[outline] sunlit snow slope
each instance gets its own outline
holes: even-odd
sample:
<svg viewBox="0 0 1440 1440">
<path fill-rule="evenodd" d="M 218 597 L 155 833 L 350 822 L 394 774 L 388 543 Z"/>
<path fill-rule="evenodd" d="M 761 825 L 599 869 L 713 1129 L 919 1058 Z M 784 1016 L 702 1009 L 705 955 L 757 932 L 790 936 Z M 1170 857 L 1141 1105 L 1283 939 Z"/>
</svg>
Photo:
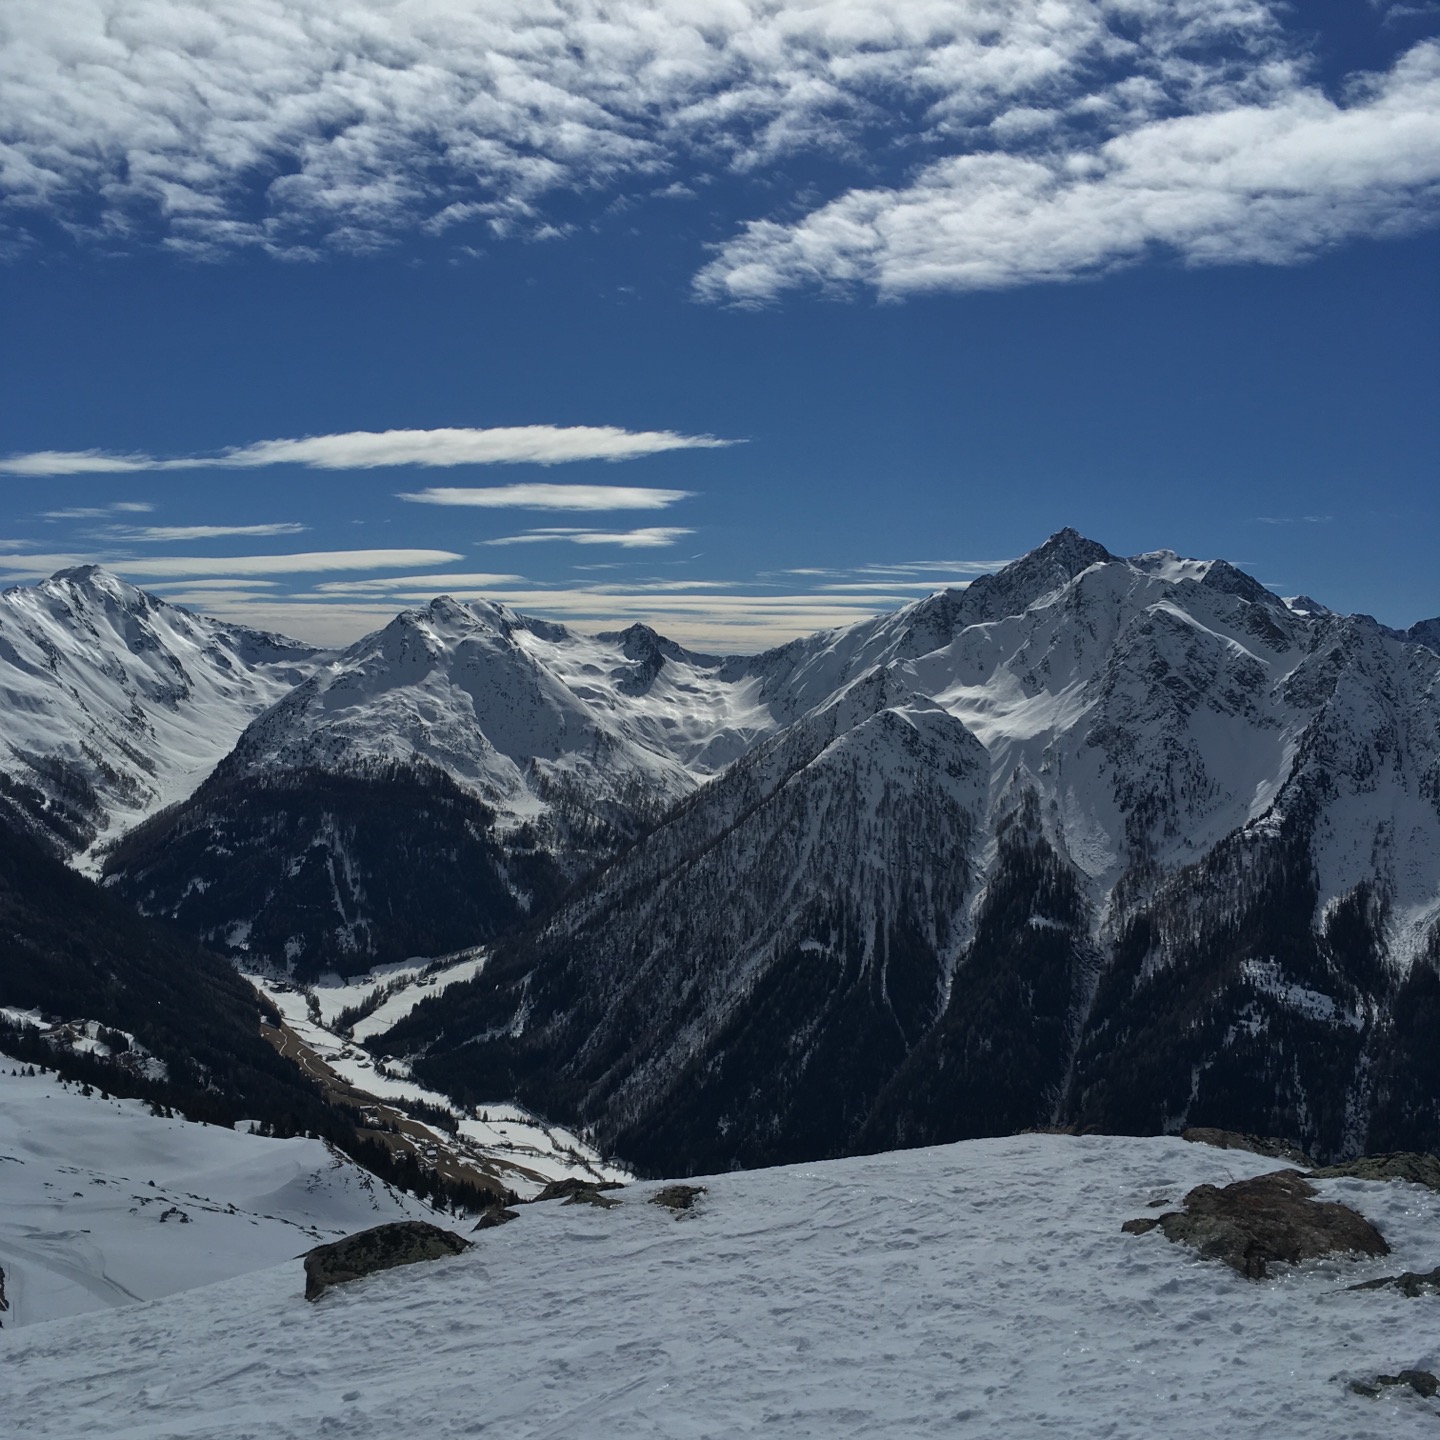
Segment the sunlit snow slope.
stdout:
<svg viewBox="0 0 1440 1440">
<path fill-rule="evenodd" d="M 435 1219 L 429 1207 L 392 1189 L 317 1139 L 275 1139 L 154 1115 L 140 1102 L 83 1095 L 79 1089 L 0 1056 L 0 1262 L 9 1309 L 0 1314 L 0 1323 L 9 1328 L 159 1297 L 238 1275 L 290 1258 L 318 1243 L 394 1218 Z M 7 1430 L 19 1414 L 5 1405 Z"/>
<path fill-rule="evenodd" d="M 234 744 L 246 724 L 313 670 L 318 652 L 286 638 L 190 614 L 91 566 L 64 571 L 39 584 L 0 592 L 0 803 L 12 819 L 35 830 L 68 855 L 85 851 L 167 804 L 187 797 Z"/>
<path fill-rule="evenodd" d="M 390 1440 L 397 1436 L 614 1437 L 974 1437 L 978 1440 L 1144 1440 L 1432 1438 L 1438 1410 L 1407 1388 L 1372 1401 L 1349 1391 L 1350 1380 L 1440 1365 L 1430 1300 L 1346 1288 L 1372 1275 L 1431 1268 L 1440 1231 L 1440 1196 L 1405 1183 L 1323 1182 L 1324 1194 L 1361 1209 L 1387 1236 L 1395 1252 L 1382 1261 L 1329 1261 L 1256 1283 L 1161 1237 L 1122 1235 L 1120 1223 L 1203 1182 L 1222 1183 L 1276 1167 L 1260 1157 L 1170 1141 L 1030 1136 L 709 1179 L 696 1210 L 682 1219 L 646 1202 L 655 1185 L 620 1190 L 617 1209 L 537 1204 L 459 1257 L 393 1270 L 304 1302 L 298 1261 L 146 1306 L 0 1334 L 0 1409 L 31 1437 L 169 1437 Z"/>
</svg>

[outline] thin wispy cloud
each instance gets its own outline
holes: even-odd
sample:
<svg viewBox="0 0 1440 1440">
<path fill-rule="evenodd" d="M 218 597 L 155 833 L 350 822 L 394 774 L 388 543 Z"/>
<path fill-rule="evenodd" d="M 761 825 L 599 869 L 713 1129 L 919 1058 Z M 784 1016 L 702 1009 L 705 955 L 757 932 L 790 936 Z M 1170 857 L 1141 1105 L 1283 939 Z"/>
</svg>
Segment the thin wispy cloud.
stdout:
<svg viewBox="0 0 1440 1440">
<path fill-rule="evenodd" d="M 0 458 L 0 473 L 28 476 L 137 473 L 208 469 L 246 470 L 286 464 L 320 470 L 354 470 L 406 466 L 434 468 L 467 465 L 530 463 L 549 465 L 588 460 L 618 461 L 679 450 L 719 448 L 735 443 L 711 436 L 690 436 L 668 431 L 629 431 L 613 426 L 563 426 L 535 425 L 514 427 L 410 429 L 379 432 L 355 432 L 262 441 L 208 455 L 169 457 L 100 451 L 39 451 Z"/>
<path fill-rule="evenodd" d="M 129 514 L 150 513 L 156 508 L 153 504 L 146 502 L 116 502 L 108 505 L 95 507 L 76 507 L 42 512 L 39 518 L 50 521 L 64 521 L 98 519 L 107 519 L 117 514 Z"/>
<path fill-rule="evenodd" d="M 417 492 L 399 494 L 397 498 L 410 502 L 441 506 L 485 508 L 518 508 L 561 511 L 661 510 L 691 496 L 692 492 L 683 490 L 614 486 L 534 483 L 475 488 L 433 487 Z"/>
<path fill-rule="evenodd" d="M 609 531 L 562 527 L 537 528 L 518 535 L 491 538 L 480 543 L 492 546 L 502 546 L 556 542 L 565 542 L 583 545 L 614 545 L 626 548 L 658 548 L 671 546 L 680 538 L 694 534 L 695 530 L 685 527 L 646 527 L 622 531 Z"/>
<path fill-rule="evenodd" d="M 1254 516 L 1256 522 L 1271 525 L 1288 525 L 1300 523 L 1315 524 L 1332 523 L 1334 516 L 1326 514 L 1309 514 L 1301 516 L 1278 517 L 1272 516 Z"/>
<path fill-rule="evenodd" d="M 941 589 L 963 589 L 972 582 L 968 579 L 957 579 L 950 581 L 926 581 L 922 582 L 891 580 L 887 581 L 839 582 L 823 583 L 816 588 L 825 592 L 869 592 L 878 594 L 914 591 L 929 594 Z"/>
<path fill-rule="evenodd" d="M 931 591 L 953 584 L 963 585 L 976 576 L 995 572 L 1011 562 L 1007 560 L 953 560 L 931 561 L 918 560 L 883 564 L 869 564 L 852 567 L 800 567 L 781 570 L 775 574 L 835 582 L 822 588 L 837 588 L 839 582 L 850 581 L 855 588 L 920 589 Z M 902 583 L 907 577 L 918 577 L 911 583 Z"/>
<path fill-rule="evenodd" d="M 514 574 L 483 572 L 441 573 L 322 582 L 315 587 L 316 594 L 328 595 L 396 594 L 423 590 L 431 596 L 454 591 L 495 589 L 523 582 L 525 577 Z"/>
<path fill-rule="evenodd" d="M 296 534 L 306 531 L 308 526 L 292 522 L 244 525 L 208 525 L 129 527 L 115 527 L 109 532 L 117 538 L 129 541 L 160 543 L 231 537 L 269 537 Z"/>
<path fill-rule="evenodd" d="M 403 234 L 481 225 L 498 237 L 582 234 L 551 202 L 586 192 L 617 200 L 692 192 L 718 175 L 781 175 L 796 155 L 822 154 L 839 182 L 807 217 L 759 216 L 722 244 L 697 283 L 708 299 L 762 304 L 795 287 L 871 288 L 886 296 L 1064 279 L 1134 262 L 1157 246 L 1196 264 L 1246 260 L 1292 263 L 1358 234 L 1390 234 L 1437 218 L 1433 42 L 1417 43 L 1383 76 L 1353 77 L 1336 102 L 1310 82 L 1310 37 L 1285 31 L 1286 9 L 1260 0 L 1173 0 L 1101 5 L 1089 0 L 774 0 L 563 0 L 542 9 L 514 0 L 459 7 L 450 0 L 283 0 L 219 7 L 188 0 L 89 0 L 85 5 L 11 5 L 0 55 L 0 180 L 10 201 L 0 242 L 40 244 L 27 221 L 35 214 L 108 245 L 153 242 L 206 258 L 247 248 L 291 255 L 372 250 Z M 912 157 L 908 176 L 877 185 L 873 168 L 881 155 Z"/>
<path fill-rule="evenodd" d="M 341 550 L 246 556 L 122 556 L 12 553 L 0 555 L 0 573 L 46 576 L 57 570 L 97 562 L 131 577 L 203 577 L 285 575 L 395 568 L 411 569 L 429 564 L 445 564 L 465 558 L 461 554 L 443 549 L 386 549 Z"/>
<path fill-rule="evenodd" d="M 208 579 L 160 580 L 149 582 L 151 589 L 167 593 L 177 589 L 200 593 L 210 590 L 227 593 L 254 592 L 266 592 L 276 589 L 280 582 L 272 580 L 228 577 L 223 579 Z"/>
</svg>

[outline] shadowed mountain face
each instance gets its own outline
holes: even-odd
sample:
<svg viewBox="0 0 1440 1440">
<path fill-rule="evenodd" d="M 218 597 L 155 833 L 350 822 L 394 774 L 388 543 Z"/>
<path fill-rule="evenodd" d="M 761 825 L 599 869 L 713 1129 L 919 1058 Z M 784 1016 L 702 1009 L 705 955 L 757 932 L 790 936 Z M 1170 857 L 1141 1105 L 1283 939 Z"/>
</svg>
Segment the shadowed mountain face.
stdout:
<svg viewBox="0 0 1440 1440">
<path fill-rule="evenodd" d="M 1440 655 L 1419 640 L 1301 597 L 1285 603 L 1232 565 L 1157 552 L 1125 559 L 1068 530 L 997 573 L 873 620 L 750 657 L 697 656 L 641 627 L 591 639 L 492 605 L 436 601 L 323 663 L 251 723 L 198 791 L 134 831 L 109 858 L 107 884 L 247 962 L 286 965 L 300 978 L 494 940 L 497 948 L 478 980 L 450 988 L 373 1042 L 432 1082 L 479 1103 L 517 1096 L 645 1169 L 702 1171 L 1069 1123 L 1140 1132 L 1204 1123 L 1287 1135 L 1325 1156 L 1376 1144 L 1440 1145 L 1440 1081 L 1429 1045 L 1440 997 Z"/>
</svg>

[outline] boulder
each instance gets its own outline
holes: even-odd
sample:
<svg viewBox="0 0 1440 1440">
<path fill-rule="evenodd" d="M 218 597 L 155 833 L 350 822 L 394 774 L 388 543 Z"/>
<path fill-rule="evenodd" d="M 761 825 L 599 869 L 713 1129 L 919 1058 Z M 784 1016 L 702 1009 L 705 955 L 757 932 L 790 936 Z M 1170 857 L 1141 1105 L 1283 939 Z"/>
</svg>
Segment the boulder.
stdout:
<svg viewBox="0 0 1440 1440">
<path fill-rule="evenodd" d="M 330 1286 L 349 1282 L 378 1271 L 460 1253 L 471 1247 L 471 1243 L 460 1236 L 424 1221 L 405 1221 L 383 1224 L 311 1250 L 304 1257 L 306 1280 L 305 1298 L 313 1302 Z"/>
<path fill-rule="evenodd" d="M 1188 1142 L 1206 1144 L 1217 1148 L 1240 1150 L 1279 1160 L 1312 1170 L 1316 1162 L 1297 1146 L 1286 1140 L 1274 1137 L 1263 1137 L 1209 1127 L 1191 1127 L 1181 1131 L 1181 1138 Z"/>
<path fill-rule="evenodd" d="M 519 1218 L 518 1212 L 501 1205 L 494 1205 L 483 1211 L 472 1231 L 481 1231 L 503 1225 Z"/>
<path fill-rule="evenodd" d="M 603 1192 L 624 1188 L 617 1182 L 594 1182 L 573 1178 L 548 1183 L 529 1203 L 539 1203 L 561 1198 L 567 1204 L 584 1203 L 607 1209 L 620 1204 L 619 1200 L 611 1198 Z"/>
<path fill-rule="evenodd" d="M 1224 1186 L 1200 1185 L 1185 1195 L 1185 1209 L 1160 1215 L 1157 1225 L 1172 1242 L 1190 1244 L 1205 1258 L 1219 1260 L 1251 1279 L 1265 1278 L 1270 1263 L 1294 1263 L 1331 1254 L 1388 1255 L 1389 1245 L 1369 1221 L 1347 1206 L 1317 1200 L 1315 1187 L 1297 1171 L 1285 1169 Z M 1131 1221 L 1132 1233 L 1142 1233 L 1153 1226 L 1135 1227 Z"/>
<path fill-rule="evenodd" d="M 1394 1152 L 1385 1154 L 1365 1156 L 1339 1164 L 1310 1170 L 1314 1178 L 1352 1178 L 1381 1181 L 1402 1179 L 1440 1191 L 1440 1158 L 1424 1152 Z"/>
<path fill-rule="evenodd" d="M 650 1198 L 650 1203 L 666 1207 L 677 1213 L 677 1219 L 681 1214 L 692 1210 L 698 1198 L 706 1193 L 706 1187 L 681 1184 L 673 1184 L 663 1188 Z"/>
<path fill-rule="evenodd" d="M 1377 1399 L 1385 1388 L 1407 1386 L 1423 1397 L 1432 1398 L 1440 1389 L 1440 1379 L 1430 1372 L 1416 1369 L 1401 1370 L 1397 1375 L 1380 1375 L 1369 1381 L 1353 1380 L 1349 1388 L 1355 1393 Z"/>
<path fill-rule="evenodd" d="M 1353 1290 L 1376 1290 L 1393 1287 L 1409 1298 L 1416 1298 L 1425 1293 L 1440 1293 L 1440 1266 L 1428 1273 L 1404 1272 L 1399 1275 L 1382 1277 L 1360 1283 L 1349 1288 Z"/>
</svg>

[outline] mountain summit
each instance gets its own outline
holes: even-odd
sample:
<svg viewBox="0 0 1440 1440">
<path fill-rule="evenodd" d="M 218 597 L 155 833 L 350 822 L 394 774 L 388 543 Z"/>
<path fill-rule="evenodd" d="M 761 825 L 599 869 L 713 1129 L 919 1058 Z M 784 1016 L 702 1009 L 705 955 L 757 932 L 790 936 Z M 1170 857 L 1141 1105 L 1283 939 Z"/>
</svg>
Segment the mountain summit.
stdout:
<svg viewBox="0 0 1440 1440">
<path fill-rule="evenodd" d="M 311 672 L 320 652 L 284 637 L 200 617 L 128 584 L 97 565 L 61 570 L 40 584 L 0 592 L 0 678 L 6 709 L 0 732 L 0 808 L 12 825 L 33 832 L 58 853 L 76 855 L 190 793 L 232 747 L 247 723 Z"/>
</svg>

